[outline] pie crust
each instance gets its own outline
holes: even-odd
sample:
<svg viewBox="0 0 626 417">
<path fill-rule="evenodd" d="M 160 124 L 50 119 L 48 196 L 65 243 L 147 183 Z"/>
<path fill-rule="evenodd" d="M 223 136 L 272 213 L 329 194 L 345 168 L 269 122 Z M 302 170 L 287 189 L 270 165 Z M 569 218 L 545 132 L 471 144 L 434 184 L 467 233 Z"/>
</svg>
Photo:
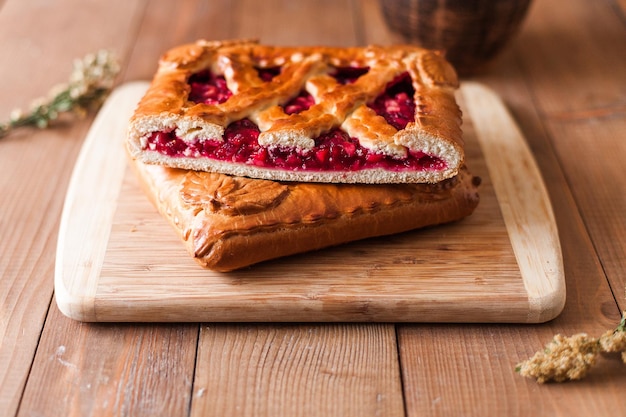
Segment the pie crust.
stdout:
<svg viewBox="0 0 626 417">
<path fill-rule="evenodd" d="M 439 53 L 411 46 L 323 47 L 291 47 L 265 46 L 249 40 L 221 41 L 199 41 L 169 50 L 161 58 L 154 79 L 131 119 L 127 144 L 131 156 L 145 163 L 188 169 L 279 181 L 352 183 L 436 183 L 455 176 L 464 162 L 461 113 L 454 96 L 458 81 L 455 71 Z M 375 102 L 389 93 L 390 85 L 403 77 L 409 80 L 407 89 L 383 103 L 385 115 L 376 109 Z M 403 123 L 394 125 L 387 116 L 394 111 L 399 96 L 410 98 Z M 193 86 L 197 81 L 204 84 L 204 91 L 219 91 L 207 100 L 199 99 Z M 230 140 L 239 140 L 242 127 L 254 133 L 243 145 Z M 296 112 L 291 112 L 290 103 L 303 103 Z M 341 74 L 356 73 L 351 79 L 341 79 Z M 231 153 L 222 152 L 223 148 L 233 149 Z"/>
</svg>

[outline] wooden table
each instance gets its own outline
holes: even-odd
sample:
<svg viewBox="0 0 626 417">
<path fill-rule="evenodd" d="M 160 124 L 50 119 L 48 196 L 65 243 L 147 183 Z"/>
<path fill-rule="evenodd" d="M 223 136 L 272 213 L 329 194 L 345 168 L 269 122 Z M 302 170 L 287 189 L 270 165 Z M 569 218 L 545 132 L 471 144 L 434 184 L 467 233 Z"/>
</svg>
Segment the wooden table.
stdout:
<svg viewBox="0 0 626 417">
<path fill-rule="evenodd" d="M 68 319 L 57 309 L 53 292 L 55 253 L 61 211 L 71 171 L 93 117 L 41 131 L 20 130 L 0 141 L 0 415 L 7 416 L 434 416 L 557 416 L 623 415 L 626 404 L 626 368 L 613 359 L 601 358 L 587 378 L 574 383 L 539 385 L 514 373 L 514 365 L 540 349 L 556 333 L 597 335 L 615 326 L 626 305 L 626 23 L 626 3 L 620 0 L 535 1 L 520 34 L 486 72 L 471 78 L 496 90 L 511 112 L 532 149 L 548 189 L 560 233 L 567 289 L 566 307 L 558 318 L 540 325 L 480 324 L 213 324 L 87 324 Z M 394 42 L 394 36 L 384 27 L 376 1 L 155 1 L 4 0 L 0 9 L 0 115 L 5 119 L 14 107 L 24 107 L 67 77 L 72 59 L 101 48 L 112 48 L 123 60 L 119 83 L 151 78 L 158 55 L 174 45 L 202 38 L 256 37 L 269 44 L 328 44 L 344 46 Z"/>
</svg>

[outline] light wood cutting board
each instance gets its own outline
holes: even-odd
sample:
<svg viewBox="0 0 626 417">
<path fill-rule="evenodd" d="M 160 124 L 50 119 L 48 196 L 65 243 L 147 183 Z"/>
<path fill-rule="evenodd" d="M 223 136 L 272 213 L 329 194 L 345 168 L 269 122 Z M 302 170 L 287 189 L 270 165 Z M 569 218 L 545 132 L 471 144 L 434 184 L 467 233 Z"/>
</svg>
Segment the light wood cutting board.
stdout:
<svg viewBox="0 0 626 417">
<path fill-rule="evenodd" d="M 69 187 L 60 226 L 55 273 L 55 297 L 60 310 L 69 317 L 80 321 L 309 322 L 505 322 L 538 323 L 557 317 L 565 303 L 565 289 L 560 246 L 552 209 L 540 173 L 521 133 L 500 100 L 492 91 L 477 83 L 464 83 L 458 94 L 463 109 L 467 164 L 472 172 L 482 178 L 480 205 L 471 217 L 457 223 L 380 238 L 370 239 L 337 247 L 271 261 L 231 273 L 218 273 L 201 268 L 187 253 L 177 235 L 145 198 L 127 164 L 123 144 L 128 120 L 148 84 L 139 82 L 123 85 L 113 92 L 94 122 L 78 158 Z"/>
</svg>

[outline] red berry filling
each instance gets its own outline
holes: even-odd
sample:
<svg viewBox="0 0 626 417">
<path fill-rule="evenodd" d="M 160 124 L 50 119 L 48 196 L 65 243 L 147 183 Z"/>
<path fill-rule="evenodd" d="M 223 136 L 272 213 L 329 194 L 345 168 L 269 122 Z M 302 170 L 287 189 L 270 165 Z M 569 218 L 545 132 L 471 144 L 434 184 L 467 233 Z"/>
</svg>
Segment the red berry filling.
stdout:
<svg viewBox="0 0 626 417">
<path fill-rule="evenodd" d="M 356 81 L 360 77 L 365 74 L 369 71 L 369 67 L 336 67 L 334 72 L 330 74 L 333 77 L 341 84 L 350 84 Z"/>
<path fill-rule="evenodd" d="M 275 76 L 279 75 L 281 71 L 281 67 L 280 66 L 277 66 L 273 67 L 257 67 L 256 69 L 259 76 L 263 81 L 267 82 L 272 80 Z"/>
<path fill-rule="evenodd" d="M 225 132 L 223 141 L 213 139 L 188 143 L 177 137 L 174 132 L 155 132 L 148 139 L 148 148 L 172 157 L 205 157 L 224 161 L 251 164 L 261 167 L 311 171 L 329 171 L 356 170 L 374 168 L 383 168 L 396 171 L 407 170 L 440 170 L 445 168 L 445 163 L 438 158 L 419 152 L 410 152 L 407 158 L 401 159 L 373 152 L 361 146 L 358 140 L 350 137 L 343 130 L 337 129 L 317 137 L 315 147 L 309 150 L 295 150 L 291 148 L 273 147 L 264 147 L 258 144 L 259 131 L 256 125 L 246 118 L 228 126 Z"/>
<path fill-rule="evenodd" d="M 315 146 L 311 149 L 305 150 L 277 147 L 265 147 L 258 144 L 259 128 L 247 118 L 233 123 L 226 128 L 223 140 L 213 139 L 199 140 L 189 143 L 176 136 L 175 132 L 155 132 L 148 139 L 148 148 L 172 157 L 202 157 L 225 161 L 255 165 L 261 167 L 311 171 L 335 171 L 383 168 L 396 171 L 409 170 L 445 170 L 446 164 L 441 159 L 419 152 L 409 152 L 408 157 L 400 159 L 374 152 L 361 146 L 358 139 L 352 138 L 339 128 L 323 134 L 315 140 Z M 413 96 L 415 92 L 409 73 L 403 73 L 389 83 L 384 93 L 367 105 L 399 130 L 405 128 L 408 123 L 414 121 L 415 107 Z M 215 75 L 208 71 L 203 71 L 190 76 L 189 83 L 191 88 L 189 100 L 199 103 L 216 104 L 226 101 L 232 94 L 228 89 L 224 77 Z M 308 92 L 303 91 L 283 106 L 285 113 L 290 114 L 300 113 L 315 104 L 314 99 Z M 370 70 L 366 67 L 339 67 L 331 75 L 342 84 L 352 83 Z M 260 78 L 268 82 L 280 72 L 280 67 L 257 68 Z"/>
<path fill-rule="evenodd" d="M 413 87 L 411 78 L 408 72 L 399 75 L 387 85 L 385 92 L 376 98 L 373 102 L 368 104 L 378 115 L 384 117 L 387 122 L 398 130 L 404 129 L 408 123 L 415 121 L 415 108 L 414 97 L 415 91 Z"/>
<path fill-rule="evenodd" d="M 190 88 L 189 100 L 196 103 L 213 104 L 217 104 L 222 103 L 232 96 L 232 92 L 228 88 L 224 76 L 215 76 L 214 74 L 207 70 L 192 75 L 188 81 Z"/>
<path fill-rule="evenodd" d="M 287 115 L 296 114 L 308 109 L 315 104 L 314 97 L 306 91 L 302 91 L 300 94 L 291 100 L 283 106 L 284 111 Z"/>
</svg>

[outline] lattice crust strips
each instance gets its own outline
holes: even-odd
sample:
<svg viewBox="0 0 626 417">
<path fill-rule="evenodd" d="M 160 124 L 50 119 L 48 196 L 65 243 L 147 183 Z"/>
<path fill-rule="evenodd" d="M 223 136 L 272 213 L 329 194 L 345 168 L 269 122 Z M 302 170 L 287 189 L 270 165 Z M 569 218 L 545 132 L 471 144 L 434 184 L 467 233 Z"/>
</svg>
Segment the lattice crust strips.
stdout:
<svg viewBox="0 0 626 417">
<path fill-rule="evenodd" d="M 265 179 L 306 181 L 386 183 L 399 182 L 437 182 L 456 175 L 464 160 L 460 110 L 453 95 L 459 83 L 454 69 L 436 52 L 410 46 L 376 46 L 345 48 L 333 47 L 275 47 L 261 45 L 253 41 L 199 41 L 169 50 L 162 57 L 150 88 L 140 102 L 131 120 L 128 139 L 130 155 L 147 163 L 157 163 L 180 168 L 219 172 Z M 301 150 L 313 148 L 315 137 L 339 126 L 352 137 L 358 138 L 362 146 L 376 152 L 403 158 L 409 149 L 437 157 L 445 162 L 447 168 L 437 171 L 386 171 L 380 168 L 349 172 L 323 172 L 289 171 L 194 157 L 171 157 L 146 148 L 147 138 L 154 132 L 175 130 L 177 136 L 186 141 L 221 139 L 227 125 L 243 118 L 251 119 L 260 129 L 259 144 L 265 146 L 283 146 Z M 390 81 L 403 72 L 410 73 L 415 93 L 415 121 L 398 131 L 366 105 L 382 93 Z M 188 100 L 190 89 L 187 81 L 191 75 L 207 69 L 218 75 L 223 75 L 233 95 L 221 104 L 196 103 Z M 286 115 L 281 106 L 300 93 L 304 89 L 314 97 L 316 103 L 301 113 Z M 342 84 L 329 74 L 337 67 L 369 67 L 369 71 L 350 84 Z M 281 72 L 270 81 L 263 81 L 256 68 L 280 66 Z"/>
</svg>

